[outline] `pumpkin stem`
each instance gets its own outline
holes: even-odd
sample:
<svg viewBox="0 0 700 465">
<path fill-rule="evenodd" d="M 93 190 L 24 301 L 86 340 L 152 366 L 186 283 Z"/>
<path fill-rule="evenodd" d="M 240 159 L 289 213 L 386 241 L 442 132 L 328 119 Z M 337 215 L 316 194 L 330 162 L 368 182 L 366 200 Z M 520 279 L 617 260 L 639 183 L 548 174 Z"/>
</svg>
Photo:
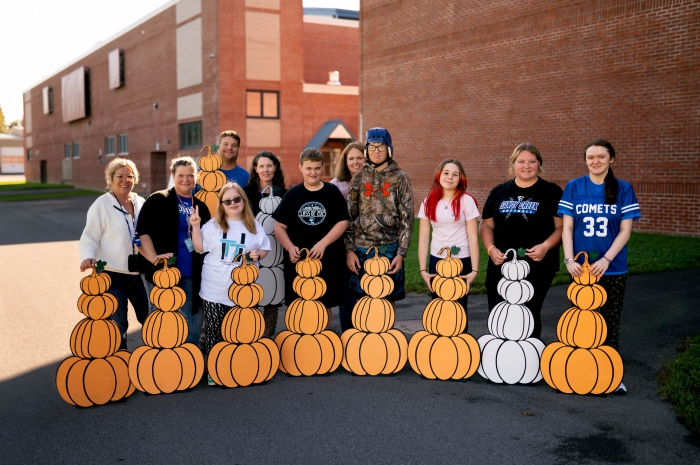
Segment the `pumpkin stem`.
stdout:
<svg viewBox="0 0 700 465">
<path fill-rule="evenodd" d="M 306 257 L 308 260 L 309 256 L 309 252 L 310 253 L 308 249 L 307 248 L 304 248 L 300 249 L 300 256 L 303 251 L 306 251 Z"/>
<path fill-rule="evenodd" d="M 508 249 L 504 254 L 507 258 L 508 253 L 512 251 L 513 253 L 513 260 L 511 261 L 516 262 L 517 260 L 517 252 L 515 249 L 511 248 L 512 249 Z"/>
<path fill-rule="evenodd" d="M 272 197 L 274 194 L 273 190 L 273 186 L 270 185 L 265 187 L 261 190 L 261 193 L 263 193 L 268 189 L 270 190 L 269 197 Z"/>
<path fill-rule="evenodd" d="M 377 246 L 371 246 L 366 252 L 366 254 L 369 254 L 373 249 L 375 252 L 375 258 L 378 257 L 378 250 Z"/>
<path fill-rule="evenodd" d="M 450 258 L 451 256 L 451 248 L 446 246 L 439 250 L 438 255 L 441 255 L 445 249 L 446 251 L 447 249 L 447 258 Z"/>
<path fill-rule="evenodd" d="M 584 264 L 581 266 L 586 267 L 590 267 L 589 263 L 588 262 L 588 256 L 587 252 L 583 251 L 581 251 L 575 255 L 573 259 L 576 260 L 582 254 L 584 254 Z"/>
<path fill-rule="evenodd" d="M 242 259 L 242 265 L 246 265 L 246 260 L 245 253 L 241 253 L 234 257 L 233 262 L 236 262 L 240 256 Z"/>
<path fill-rule="evenodd" d="M 92 269 L 91 277 L 96 277 L 97 273 L 97 266 L 95 265 L 91 267 Z"/>
<path fill-rule="evenodd" d="M 206 147 L 208 150 L 208 154 L 205 156 L 211 156 L 211 147 L 208 145 L 204 145 L 200 150 L 200 154 Z"/>
</svg>

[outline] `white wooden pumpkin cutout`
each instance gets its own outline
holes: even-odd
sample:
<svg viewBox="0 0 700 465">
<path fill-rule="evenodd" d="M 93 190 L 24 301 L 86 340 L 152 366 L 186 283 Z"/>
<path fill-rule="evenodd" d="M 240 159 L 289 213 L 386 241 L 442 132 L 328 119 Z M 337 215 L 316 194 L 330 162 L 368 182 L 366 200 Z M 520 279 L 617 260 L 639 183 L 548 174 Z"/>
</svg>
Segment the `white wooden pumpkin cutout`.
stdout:
<svg viewBox="0 0 700 465">
<path fill-rule="evenodd" d="M 265 193 L 265 191 L 269 189 L 269 196 L 263 196 L 259 203 L 260 210 L 265 214 L 272 215 L 280 204 L 282 199 L 278 196 L 274 196 L 274 191 L 272 186 L 267 186 L 262 189 L 261 193 Z"/>
<path fill-rule="evenodd" d="M 478 342 L 482 352 L 478 373 L 483 377 L 497 383 L 513 384 L 517 383 L 524 384 L 534 383 L 542 379 L 540 368 L 540 358 L 545 346 L 539 339 L 530 337 L 534 328 L 534 318 L 530 310 L 523 304 L 533 298 L 534 290 L 530 282 L 524 279 L 530 273 L 530 266 L 526 261 L 517 259 L 517 252 L 513 249 L 508 249 L 505 254 L 513 253 L 513 260 L 504 263 L 501 268 L 503 277 L 497 285 L 498 293 L 506 300 L 497 304 L 489 314 L 488 325 L 490 333 L 479 338 Z"/>
</svg>

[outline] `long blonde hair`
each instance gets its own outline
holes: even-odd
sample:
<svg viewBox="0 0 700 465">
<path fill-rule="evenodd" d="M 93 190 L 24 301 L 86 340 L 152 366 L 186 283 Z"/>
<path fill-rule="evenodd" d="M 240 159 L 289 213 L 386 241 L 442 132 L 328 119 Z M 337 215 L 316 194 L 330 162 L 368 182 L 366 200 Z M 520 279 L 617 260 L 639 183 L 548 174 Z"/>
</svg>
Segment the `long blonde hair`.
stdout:
<svg viewBox="0 0 700 465">
<path fill-rule="evenodd" d="M 225 207 L 222 202 L 223 195 L 230 189 L 234 189 L 242 198 L 243 205 L 242 220 L 245 228 L 253 234 L 257 232 L 256 230 L 255 221 L 248 199 L 243 189 L 237 183 L 227 182 L 220 190 L 218 194 L 219 203 L 217 207 L 216 216 L 216 220 L 221 229 L 225 233 L 227 233 L 229 229 Z"/>
</svg>

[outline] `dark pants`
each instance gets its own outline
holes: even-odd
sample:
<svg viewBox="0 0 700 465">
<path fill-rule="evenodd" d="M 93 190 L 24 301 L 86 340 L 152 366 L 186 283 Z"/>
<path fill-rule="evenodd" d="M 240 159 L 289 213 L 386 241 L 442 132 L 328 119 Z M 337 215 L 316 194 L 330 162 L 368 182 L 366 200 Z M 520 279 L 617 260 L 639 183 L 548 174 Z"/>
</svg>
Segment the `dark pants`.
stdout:
<svg viewBox="0 0 700 465">
<path fill-rule="evenodd" d="M 607 294 L 607 298 L 606 303 L 597 310 L 603 317 L 607 326 L 607 336 L 605 344 L 613 348 L 617 349 L 619 345 L 619 338 L 620 320 L 626 287 L 627 273 L 619 275 L 605 275 L 600 278 L 599 283 L 605 290 Z"/>
<path fill-rule="evenodd" d="M 532 335 L 529 337 L 539 338 L 541 334 L 541 310 L 548 291 L 551 286 L 556 270 L 546 264 L 534 264 L 530 261 L 531 271 L 524 279 L 530 282 L 533 287 L 534 294 L 531 300 L 523 303 L 532 313 L 534 320 L 534 327 Z M 488 303 L 490 311 L 499 303 L 505 300 L 497 291 L 498 282 L 503 278 L 500 267 L 495 265 L 490 259 L 485 284 L 487 289 Z"/>
<path fill-rule="evenodd" d="M 428 274 L 435 274 L 438 261 L 442 260 L 442 258 L 429 255 L 429 261 Z M 471 258 L 467 257 L 465 258 L 459 258 L 463 265 L 463 269 L 460 275 L 466 275 L 472 271 Z M 461 304 L 465 311 L 465 317 L 467 316 L 468 292 L 463 296 L 455 301 Z M 432 299 L 435 299 L 439 297 L 434 291 L 431 295 Z M 468 318 L 466 318 L 467 324 L 464 329 L 462 333 L 466 333 L 468 328 Z"/>
<path fill-rule="evenodd" d="M 138 322 L 143 324 L 149 312 L 148 297 L 142 280 L 139 274 L 133 275 L 105 270 L 111 279 L 111 285 L 107 292 L 113 295 L 117 300 L 118 305 L 116 313 L 110 317 L 117 324 L 122 338 L 120 350 L 126 350 L 126 336 L 128 329 L 128 302 L 132 303 Z"/>
</svg>

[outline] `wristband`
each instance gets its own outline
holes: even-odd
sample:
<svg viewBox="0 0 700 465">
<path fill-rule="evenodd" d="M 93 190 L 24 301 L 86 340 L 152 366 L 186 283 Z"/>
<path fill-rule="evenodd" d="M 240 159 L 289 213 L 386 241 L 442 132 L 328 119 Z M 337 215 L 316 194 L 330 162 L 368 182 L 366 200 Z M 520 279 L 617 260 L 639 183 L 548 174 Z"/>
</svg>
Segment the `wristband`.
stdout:
<svg viewBox="0 0 700 465">
<path fill-rule="evenodd" d="M 488 248 L 487 252 L 488 253 L 486 254 L 490 256 L 490 252 L 493 248 L 497 248 L 495 247 L 497 246 L 493 245 L 492 246 Z"/>
<path fill-rule="evenodd" d="M 428 271 L 424 269 L 422 269 L 418 271 L 422 272 L 426 272 Z"/>
</svg>

